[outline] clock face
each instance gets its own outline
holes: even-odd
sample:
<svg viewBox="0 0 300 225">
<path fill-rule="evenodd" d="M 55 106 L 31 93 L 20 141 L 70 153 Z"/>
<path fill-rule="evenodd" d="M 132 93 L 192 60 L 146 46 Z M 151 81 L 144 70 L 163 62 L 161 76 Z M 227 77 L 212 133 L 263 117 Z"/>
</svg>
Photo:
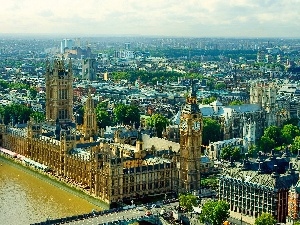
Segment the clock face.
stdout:
<svg viewBox="0 0 300 225">
<path fill-rule="evenodd" d="M 197 131 L 200 130 L 201 126 L 200 122 L 199 121 L 195 121 L 193 124 L 193 130 Z"/>
<path fill-rule="evenodd" d="M 182 121 L 180 125 L 180 127 L 182 130 L 186 130 L 187 128 L 187 122 L 186 121 Z"/>
</svg>

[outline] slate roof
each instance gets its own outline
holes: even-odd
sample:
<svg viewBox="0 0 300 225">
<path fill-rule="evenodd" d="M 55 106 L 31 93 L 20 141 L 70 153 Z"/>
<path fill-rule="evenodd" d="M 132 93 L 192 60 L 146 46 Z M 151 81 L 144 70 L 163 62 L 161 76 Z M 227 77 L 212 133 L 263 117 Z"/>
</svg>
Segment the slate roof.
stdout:
<svg viewBox="0 0 300 225">
<path fill-rule="evenodd" d="M 297 184 L 299 177 L 299 173 L 300 172 L 296 171 L 297 167 L 290 159 L 286 153 L 281 156 L 276 156 L 273 154 L 268 155 L 270 156 L 260 154 L 257 159 L 247 160 L 247 159 L 242 163 L 231 163 L 231 166 L 230 166 L 224 170 L 221 179 L 225 179 L 234 180 L 238 181 L 266 187 L 274 189 L 288 189 Z"/>
<path fill-rule="evenodd" d="M 298 180 L 299 174 L 295 172 L 282 174 L 270 174 L 260 173 L 259 171 L 247 170 L 242 170 L 242 168 L 234 167 L 236 168 L 231 168 L 227 170 L 226 171 L 226 172 L 222 174 L 223 178 L 221 179 L 225 179 L 228 178 L 241 181 L 241 182 L 250 183 L 261 186 L 267 187 L 273 189 L 288 189 L 292 186 L 296 184 Z"/>
</svg>

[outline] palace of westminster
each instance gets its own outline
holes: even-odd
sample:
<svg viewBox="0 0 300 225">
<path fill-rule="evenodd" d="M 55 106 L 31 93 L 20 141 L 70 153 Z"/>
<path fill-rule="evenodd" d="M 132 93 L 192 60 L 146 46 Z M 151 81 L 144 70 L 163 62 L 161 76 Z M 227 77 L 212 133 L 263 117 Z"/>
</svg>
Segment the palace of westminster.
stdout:
<svg viewBox="0 0 300 225">
<path fill-rule="evenodd" d="M 75 124 L 73 109 L 73 77 L 71 61 L 66 69 L 62 60 L 55 60 L 52 66 L 48 63 L 45 76 L 46 86 L 46 122 L 38 123 L 31 118 L 25 126 L 0 125 L 0 146 L 13 151 L 30 159 L 47 166 L 55 174 L 83 186 L 90 191 L 90 194 L 109 204 L 120 202 L 126 200 L 150 196 L 183 192 L 197 192 L 200 188 L 200 168 L 202 136 L 202 116 L 197 104 L 196 91 L 193 87 L 191 92 L 182 110 L 180 120 L 180 144 L 172 142 L 164 147 L 157 146 L 157 139 L 150 138 L 146 140 L 139 129 L 133 145 L 125 143 L 125 138 L 121 136 L 119 130 L 115 130 L 113 142 L 99 136 L 93 100 L 90 93 L 84 106 L 83 124 Z"/>
<path fill-rule="evenodd" d="M 253 140 L 260 136 L 264 127 L 281 124 L 288 117 L 284 114 L 279 114 L 275 102 L 276 89 L 272 86 L 260 85 L 253 86 L 250 91 L 250 104 L 236 107 L 224 107 L 217 102 L 210 106 L 198 106 L 195 87 L 192 83 L 191 91 L 180 112 L 178 122 L 180 139 L 178 143 L 147 135 L 143 129 L 132 129 L 130 137 L 123 133 L 124 126 L 116 127 L 113 131 L 113 138 L 108 138 L 98 131 L 94 103 L 90 92 L 84 106 L 83 124 L 75 123 L 73 108 L 73 76 L 71 62 L 65 67 L 62 60 L 54 60 L 53 64 L 48 63 L 45 76 L 46 88 L 46 122 L 39 123 L 31 118 L 26 124 L 6 125 L 0 122 L 0 146 L 13 151 L 29 159 L 44 165 L 54 174 L 67 180 L 72 183 L 80 184 L 93 196 L 110 205 L 117 203 L 151 196 L 186 192 L 199 193 L 200 187 L 200 177 L 202 169 L 201 158 L 202 133 L 203 129 L 203 116 L 210 116 L 223 119 L 224 139 L 246 136 L 249 140 Z M 278 222 L 292 221 L 300 215 L 300 183 L 299 179 L 300 153 L 293 159 L 286 150 L 283 155 L 276 153 L 259 155 L 257 159 L 250 159 L 246 156 L 242 163 L 236 163 L 230 162 L 224 169 L 219 179 L 219 199 L 229 203 L 231 215 L 242 214 L 252 220 L 264 212 L 268 212 L 275 216 Z"/>
</svg>

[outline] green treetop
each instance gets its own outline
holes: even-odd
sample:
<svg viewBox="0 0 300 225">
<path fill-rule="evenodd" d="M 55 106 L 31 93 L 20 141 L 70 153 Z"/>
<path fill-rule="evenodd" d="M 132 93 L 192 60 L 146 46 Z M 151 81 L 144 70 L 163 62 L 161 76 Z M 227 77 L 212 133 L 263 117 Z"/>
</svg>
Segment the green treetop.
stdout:
<svg viewBox="0 0 300 225">
<path fill-rule="evenodd" d="M 200 222 L 207 224 L 207 223 L 211 225 L 220 225 L 228 219 L 229 215 L 229 210 L 230 208 L 228 203 L 224 201 L 210 201 L 212 200 L 208 201 L 202 206 L 202 210 L 199 218 Z"/>
<path fill-rule="evenodd" d="M 167 128 L 165 127 L 169 124 L 169 120 L 167 118 L 160 114 L 153 114 L 151 117 L 146 119 L 146 124 L 151 127 L 155 127 L 156 131 L 157 131 L 157 135 L 158 137 L 162 137 L 162 131 Z"/>
<path fill-rule="evenodd" d="M 258 217 L 255 221 L 255 225 L 275 225 L 277 221 L 276 220 L 271 214 L 267 213 L 262 213 L 261 216 Z"/>
</svg>

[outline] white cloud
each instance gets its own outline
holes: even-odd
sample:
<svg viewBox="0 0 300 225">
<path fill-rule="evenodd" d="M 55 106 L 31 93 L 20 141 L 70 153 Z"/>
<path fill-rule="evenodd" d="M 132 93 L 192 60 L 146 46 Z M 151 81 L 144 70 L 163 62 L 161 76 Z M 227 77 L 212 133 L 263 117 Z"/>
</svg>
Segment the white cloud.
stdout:
<svg viewBox="0 0 300 225">
<path fill-rule="evenodd" d="M 300 8 L 300 0 L 184 0 L 153 0 L 149 1 L 131 0 L 50 0 L 11 0 L 1 4 L 0 13 L 1 24 L 0 27 L 2 33 L 73 33 L 85 35 L 95 35 L 114 34 L 118 35 L 127 34 L 154 35 L 197 36 L 229 36 L 245 34 L 247 36 L 287 36 L 292 35 L 300 36 L 300 31 L 297 24 L 300 18 L 299 12 Z"/>
</svg>

